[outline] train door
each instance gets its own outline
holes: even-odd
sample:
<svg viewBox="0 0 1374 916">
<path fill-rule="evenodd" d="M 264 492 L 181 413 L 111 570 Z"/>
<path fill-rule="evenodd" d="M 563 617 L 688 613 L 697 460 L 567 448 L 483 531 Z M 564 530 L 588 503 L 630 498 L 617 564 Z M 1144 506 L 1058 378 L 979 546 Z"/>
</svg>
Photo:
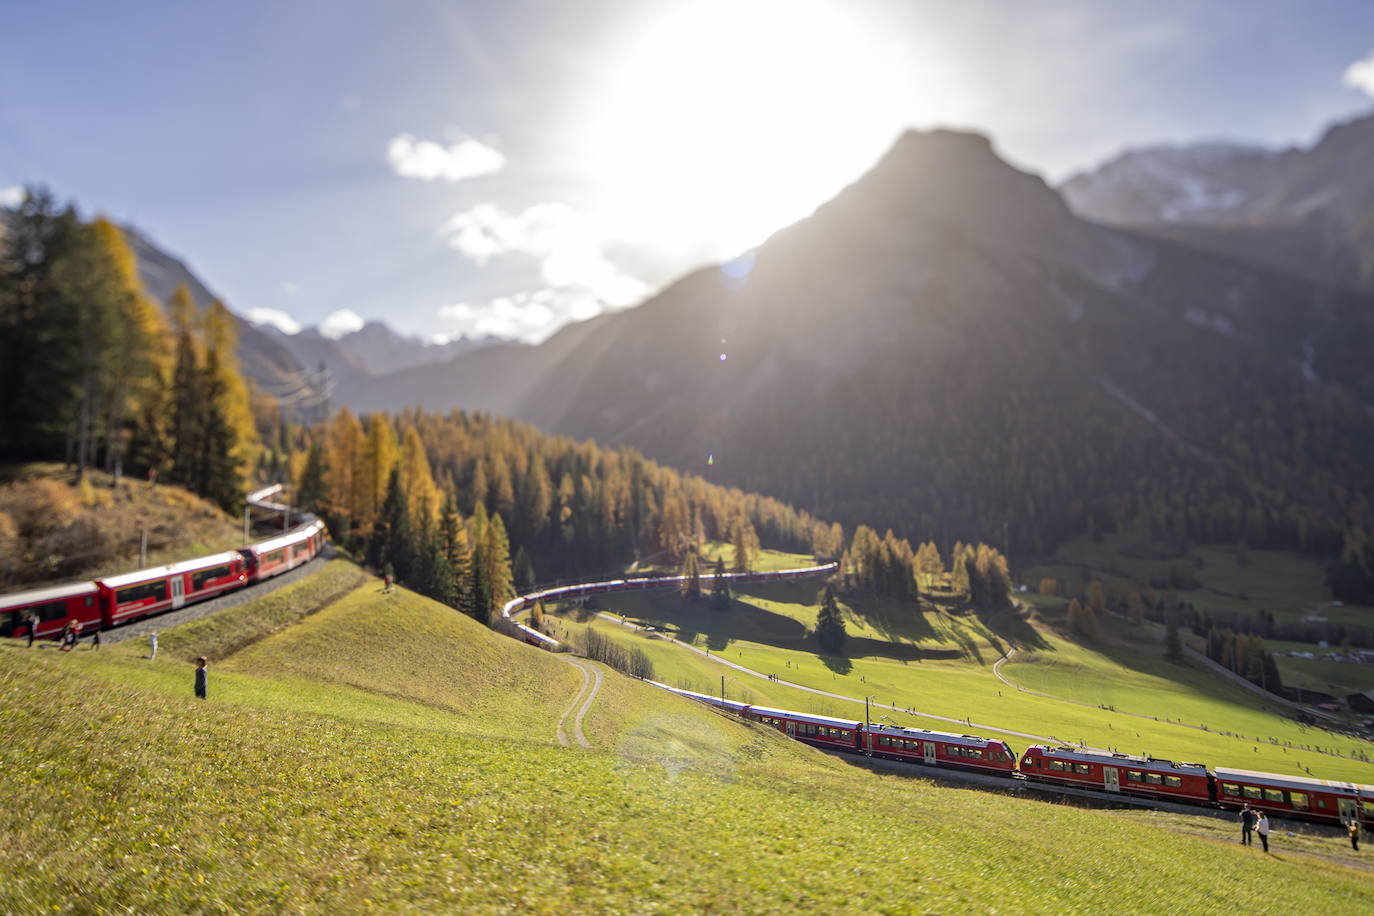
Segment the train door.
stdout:
<svg viewBox="0 0 1374 916">
<path fill-rule="evenodd" d="M 1120 792 L 1119 772 L 1119 768 L 1110 766 L 1103 766 L 1104 778 L 1104 786 L 1107 791 L 1112 792 Z"/>
<path fill-rule="evenodd" d="M 1342 798 L 1338 798 L 1338 804 L 1340 821 L 1343 823 L 1358 817 L 1358 807 L 1356 799 Z"/>
<path fill-rule="evenodd" d="M 790 738 L 795 738 L 796 726 L 794 722 L 788 719 L 785 724 L 785 729 L 786 735 Z"/>
<path fill-rule="evenodd" d="M 184 604 L 184 577 L 181 575 L 177 575 L 170 578 L 169 582 L 170 586 L 171 601 L 171 605 L 173 609 L 181 608 Z"/>
<path fill-rule="evenodd" d="M 937 764 L 935 743 L 927 741 L 922 743 L 923 747 L 924 763 L 931 765 Z"/>
</svg>

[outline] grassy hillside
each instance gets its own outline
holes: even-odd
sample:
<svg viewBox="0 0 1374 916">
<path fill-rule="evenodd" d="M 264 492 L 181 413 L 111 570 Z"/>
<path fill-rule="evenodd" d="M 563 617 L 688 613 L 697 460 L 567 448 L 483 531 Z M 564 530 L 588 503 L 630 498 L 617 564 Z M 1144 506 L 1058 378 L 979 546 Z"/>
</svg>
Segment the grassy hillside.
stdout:
<svg viewBox="0 0 1374 916">
<path fill-rule="evenodd" d="M 67 653 L 0 645 L 0 763 L 11 776 L 12 803 L 0 815 L 0 911 L 344 911 L 415 908 L 470 912 L 1073 912 L 1243 909 L 1260 900 L 1288 912 L 1352 911 L 1374 906 L 1374 880 L 1335 840 L 1307 839 L 1268 858 L 1185 824 L 1132 818 L 1129 831 L 1112 815 L 871 773 L 610 672 L 587 720 L 593 751 L 561 749 L 554 744 L 554 722 L 576 692 L 579 675 L 564 659 L 503 639 L 446 608 L 401 590 L 387 596 L 342 563 L 273 596 L 307 609 L 332 589 L 345 596 L 227 656 L 212 667 L 210 700 L 192 699 L 186 653 L 224 650 L 237 626 L 251 626 L 259 601 L 166 633 L 168 650 L 150 663 L 133 644 Z"/>
<path fill-rule="evenodd" d="M 0 468 L 0 592 L 58 581 L 87 578 L 100 574 L 137 568 L 143 531 L 148 531 L 148 565 L 159 565 L 239 547 L 242 543 L 242 520 L 229 517 L 217 507 L 181 488 L 122 478 L 117 484 L 109 475 L 92 471 L 85 486 L 72 486 L 70 473 L 59 465 L 33 464 Z"/>
<path fill-rule="evenodd" d="M 1374 759 L 1374 744 L 1311 729 L 1284 718 L 1247 691 L 1193 667 L 1164 662 L 1157 644 L 1139 645 L 1140 633 L 1120 638 L 1110 633 L 1086 647 L 1064 638 L 1053 629 L 1008 616 L 985 620 L 860 600 L 845 608 L 850 640 L 843 658 L 821 656 L 804 629 L 815 626 L 816 582 L 790 582 L 738 590 L 729 612 L 691 604 L 667 592 L 644 592 L 598 597 L 598 607 L 642 623 L 745 667 L 798 684 L 854 698 L 856 703 L 824 698 L 731 670 L 714 660 L 575 610 L 565 613 L 562 623 L 571 633 L 590 625 L 649 653 L 661 681 L 716 694 L 725 675 L 727 694 L 749 700 L 853 718 L 863 716 L 862 698 L 923 713 L 974 721 L 980 733 L 1026 732 L 1062 741 L 1198 762 L 1374 783 L 1374 765 L 1359 757 Z M 958 731 L 960 726 L 932 718 L 882 711 L 892 722 Z M 1009 684 L 995 676 L 993 663 L 1010 647 L 1017 653 L 1001 670 Z M 1013 747 L 1024 747 L 1030 738 L 1010 736 Z"/>
</svg>

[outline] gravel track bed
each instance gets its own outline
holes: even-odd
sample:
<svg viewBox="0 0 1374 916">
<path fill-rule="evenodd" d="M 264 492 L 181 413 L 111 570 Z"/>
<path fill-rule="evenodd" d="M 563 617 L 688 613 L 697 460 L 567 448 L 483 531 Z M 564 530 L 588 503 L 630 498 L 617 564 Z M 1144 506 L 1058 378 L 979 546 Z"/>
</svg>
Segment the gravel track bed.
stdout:
<svg viewBox="0 0 1374 916">
<path fill-rule="evenodd" d="M 274 577 L 266 582 L 234 591 L 222 596 L 172 611 L 167 611 L 101 632 L 102 642 L 115 643 L 140 637 L 207 616 L 219 611 L 237 606 L 302 580 L 323 568 L 326 562 L 335 555 L 331 544 L 318 556 L 307 563 L 287 573 Z"/>
</svg>

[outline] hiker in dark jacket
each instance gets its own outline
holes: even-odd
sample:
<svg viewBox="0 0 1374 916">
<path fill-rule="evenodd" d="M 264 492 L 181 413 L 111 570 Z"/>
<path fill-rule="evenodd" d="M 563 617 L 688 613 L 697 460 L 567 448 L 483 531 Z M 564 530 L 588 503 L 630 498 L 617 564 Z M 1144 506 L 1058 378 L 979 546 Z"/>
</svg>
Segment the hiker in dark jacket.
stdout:
<svg viewBox="0 0 1374 916">
<path fill-rule="evenodd" d="M 207 681 L 208 677 L 207 668 L 207 658 L 203 656 L 197 658 L 197 668 L 195 674 L 195 696 L 202 699 L 207 699 Z"/>
<path fill-rule="evenodd" d="M 1242 826 L 1242 845 L 1252 845 L 1252 834 L 1256 821 L 1256 814 L 1246 803 L 1240 813 L 1240 818 Z"/>
</svg>

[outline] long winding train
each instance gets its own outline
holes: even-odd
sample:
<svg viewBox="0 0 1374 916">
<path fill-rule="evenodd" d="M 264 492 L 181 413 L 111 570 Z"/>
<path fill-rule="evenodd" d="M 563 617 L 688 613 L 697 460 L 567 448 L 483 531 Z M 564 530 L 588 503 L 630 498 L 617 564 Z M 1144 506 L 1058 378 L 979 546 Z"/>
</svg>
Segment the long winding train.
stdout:
<svg viewBox="0 0 1374 916">
<path fill-rule="evenodd" d="M 1364 826 L 1374 830 L 1374 786 L 1279 775 L 1072 748 L 1032 745 L 1020 757 L 1001 739 L 871 724 L 731 701 L 657 683 L 663 689 L 704 702 L 813 745 L 884 758 L 1021 779 L 1048 786 L 1074 786 L 1113 794 L 1232 809 L 1245 805 L 1285 816 L 1337 824 L 1358 816 Z M 37 638 L 55 637 L 74 621 L 88 633 L 217 596 L 290 571 L 320 554 L 328 540 L 323 522 L 303 513 L 301 524 L 287 533 L 234 550 L 163 566 L 76 583 L 0 596 L 0 636 L 27 636 L 31 614 L 38 615 Z M 557 640 L 512 619 L 513 614 L 539 601 L 570 600 L 603 593 L 680 587 L 682 576 L 648 576 L 557 587 L 516 597 L 503 607 L 502 614 L 529 644 L 558 649 Z M 800 569 L 761 573 L 733 573 L 724 578 L 733 584 L 814 576 L 834 570 L 834 563 Z M 246 502 L 265 511 L 286 512 L 288 507 L 270 501 L 282 489 L 275 485 L 247 495 Z"/>
<path fill-rule="evenodd" d="M 812 745 L 917 764 L 951 768 L 1025 780 L 1047 786 L 1069 786 L 1111 794 L 1236 810 L 1245 804 L 1277 815 L 1332 824 L 1359 818 L 1363 826 L 1374 830 L 1374 786 L 1280 775 L 1130 755 L 1065 747 L 1031 745 L 1020 757 L 1004 740 L 860 722 L 743 703 L 650 682 L 668 691 L 712 705 L 750 721 L 759 722 Z"/>
<path fill-rule="evenodd" d="M 20 637 L 28 635 L 31 615 L 38 615 L 37 638 L 58 637 L 70 623 L 80 623 L 82 632 L 89 633 L 204 600 L 274 577 L 311 560 L 323 550 L 327 540 L 324 523 L 302 512 L 302 524 L 284 534 L 256 542 L 244 548 L 162 566 L 81 582 L 0 596 L 0 636 Z M 282 489 L 279 484 L 247 495 L 249 506 L 273 512 L 289 512 L 286 506 L 269 501 Z"/>
</svg>

